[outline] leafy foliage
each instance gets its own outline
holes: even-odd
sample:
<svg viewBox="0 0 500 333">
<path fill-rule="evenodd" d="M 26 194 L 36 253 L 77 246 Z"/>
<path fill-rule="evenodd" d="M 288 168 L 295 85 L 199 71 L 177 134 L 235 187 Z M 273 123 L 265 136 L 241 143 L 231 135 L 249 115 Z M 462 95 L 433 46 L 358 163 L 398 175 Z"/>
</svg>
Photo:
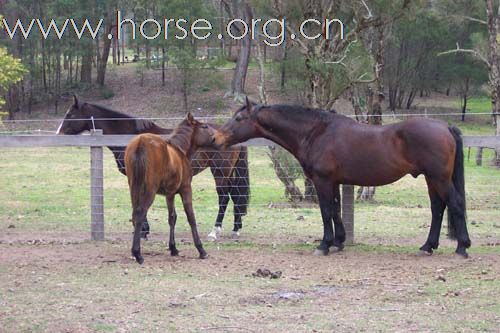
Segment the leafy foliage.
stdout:
<svg viewBox="0 0 500 333">
<path fill-rule="evenodd" d="M 0 48 L 0 90 L 6 90 L 10 88 L 10 86 L 20 81 L 24 77 L 22 76 L 27 72 L 19 59 L 15 58 L 8 54 L 6 48 Z M 5 100 L 0 96 L 0 108 L 5 104 Z"/>
</svg>

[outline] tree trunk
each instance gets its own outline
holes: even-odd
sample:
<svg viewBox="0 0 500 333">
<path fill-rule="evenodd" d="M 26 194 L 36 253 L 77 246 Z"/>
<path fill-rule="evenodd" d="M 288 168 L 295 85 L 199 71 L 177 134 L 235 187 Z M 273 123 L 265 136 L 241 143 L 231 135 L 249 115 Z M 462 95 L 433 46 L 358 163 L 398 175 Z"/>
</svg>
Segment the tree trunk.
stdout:
<svg viewBox="0 0 500 333">
<path fill-rule="evenodd" d="M 224 16 L 223 1 L 220 1 L 219 11 L 220 21 L 219 31 L 221 32 L 224 31 Z M 220 44 L 221 52 L 220 57 L 223 58 L 225 57 L 225 42 L 225 38 L 221 38 L 220 40 Z"/>
<path fill-rule="evenodd" d="M 237 61 L 232 80 L 230 90 L 225 96 L 233 96 L 237 100 L 243 101 L 243 97 L 245 93 L 245 85 L 249 62 L 250 61 L 251 45 L 251 38 L 250 33 L 246 33 L 246 37 L 240 40 L 240 48 Z M 233 0 L 233 12 L 235 13 L 246 22 L 251 22 L 253 15 L 250 6 L 245 1 L 237 0 Z"/>
<path fill-rule="evenodd" d="M 463 101 L 462 106 L 462 110 L 461 121 L 464 122 L 465 122 L 465 118 L 467 106 L 468 96 L 467 98 L 467 93 L 464 93 L 462 97 Z"/>
<path fill-rule="evenodd" d="M 89 43 L 89 46 L 84 48 L 83 54 L 82 57 L 80 73 L 80 78 L 81 82 L 86 84 L 91 85 L 92 81 L 92 57 L 93 59 L 92 49 Z"/>
<path fill-rule="evenodd" d="M 162 59 L 161 63 L 162 71 L 162 86 L 165 86 L 166 82 L 165 81 L 166 76 L 165 75 L 165 63 L 166 51 L 164 45 L 162 48 Z"/>
<path fill-rule="evenodd" d="M 281 69 L 280 86 L 282 91 L 286 90 L 285 89 L 286 79 L 286 66 L 285 66 L 288 54 L 286 43 L 283 43 L 282 52 L 283 56 L 282 57 L 281 65 Z"/>
<path fill-rule="evenodd" d="M 407 110 L 410 110 L 416 96 L 417 92 L 416 90 L 412 90 L 408 96 L 407 98 L 406 107 Z"/>
<path fill-rule="evenodd" d="M 118 54 L 117 53 L 117 43 L 118 37 L 117 39 L 116 33 L 113 33 L 114 37 L 112 41 L 112 47 L 111 45 L 112 51 L 112 63 L 113 65 L 117 65 L 118 62 L 117 61 Z"/>
<path fill-rule="evenodd" d="M 498 40 L 498 36 L 500 35 L 499 26 L 500 22 L 500 5 L 497 11 L 495 8 L 495 0 L 485 0 L 486 6 L 488 29 L 488 43 L 489 49 L 488 60 L 490 65 L 489 76 L 489 81 L 492 97 L 492 113 L 493 121 L 496 126 L 496 135 L 500 136 L 500 79 L 500 48 Z M 500 149 L 496 149 L 496 156 L 495 165 L 500 168 Z"/>
<path fill-rule="evenodd" d="M 112 40 L 107 37 L 112 33 L 114 27 L 113 24 L 113 18 L 109 15 L 106 21 L 106 28 L 104 36 L 104 42 L 101 57 L 98 63 L 97 76 L 97 84 L 104 87 L 106 70 L 111 46 Z M 117 39 L 117 36 L 113 36 L 113 38 Z"/>
</svg>

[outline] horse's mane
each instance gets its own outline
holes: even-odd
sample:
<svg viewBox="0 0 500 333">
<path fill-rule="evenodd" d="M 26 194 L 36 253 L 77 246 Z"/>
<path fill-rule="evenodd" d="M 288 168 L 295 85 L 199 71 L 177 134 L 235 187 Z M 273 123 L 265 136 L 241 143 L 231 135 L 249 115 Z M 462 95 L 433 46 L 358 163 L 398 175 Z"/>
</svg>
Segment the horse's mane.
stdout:
<svg viewBox="0 0 500 333">
<path fill-rule="evenodd" d="M 191 142 L 194 130 L 192 125 L 188 124 L 188 120 L 183 120 L 174 130 L 168 140 L 168 143 L 171 144 L 181 151 L 186 155 L 188 154 L 191 147 Z"/>
<path fill-rule="evenodd" d="M 150 120 L 142 119 L 137 118 L 115 110 L 108 108 L 108 107 L 96 104 L 86 103 L 102 112 L 104 114 L 103 118 L 116 119 L 129 119 L 134 121 L 138 131 L 145 131 L 157 125 Z"/>
<path fill-rule="evenodd" d="M 283 117 L 301 122 L 307 120 L 316 120 L 321 122 L 326 121 L 330 121 L 333 116 L 338 113 L 334 110 L 325 110 L 293 105 L 275 104 L 277 105 L 262 106 L 262 107 L 273 112 L 278 113 Z"/>
</svg>

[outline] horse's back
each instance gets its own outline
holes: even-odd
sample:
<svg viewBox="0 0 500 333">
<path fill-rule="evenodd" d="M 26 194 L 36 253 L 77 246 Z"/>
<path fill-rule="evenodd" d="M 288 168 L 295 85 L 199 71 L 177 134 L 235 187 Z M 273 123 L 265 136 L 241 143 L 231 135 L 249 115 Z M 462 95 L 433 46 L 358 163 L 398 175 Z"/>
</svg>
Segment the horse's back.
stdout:
<svg viewBox="0 0 500 333">
<path fill-rule="evenodd" d="M 176 192 L 181 187 L 183 180 L 189 172 L 189 164 L 186 162 L 187 158 L 179 150 L 168 143 L 160 136 L 154 134 L 146 133 L 137 136 L 130 142 L 126 149 L 125 160 L 127 175 L 134 173 L 129 173 L 129 169 L 133 169 L 135 165 L 135 158 L 141 154 L 145 155 L 146 164 L 144 172 L 146 173 L 145 179 L 146 179 L 149 187 L 162 194 Z"/>
<path fill-rule="evenodd" d="M 449 175 L 453 160 L 455 145 L 446 123 L 439 121 L 423 118 L 413 118 L 402 122 L 380 126 L 363 124 L 338 116 L 327 127 L 313 147 L 321 147 L 321 149 L 311 149 L 313 156 L 309 160 L 320 161 L 314 167 L 318 173 L 327 174 L 337 182 L 365 186 L 377 186 L 392 183 L 407 174 L 417 175 L 434 172 L 440 177 Z"/>
</svg>

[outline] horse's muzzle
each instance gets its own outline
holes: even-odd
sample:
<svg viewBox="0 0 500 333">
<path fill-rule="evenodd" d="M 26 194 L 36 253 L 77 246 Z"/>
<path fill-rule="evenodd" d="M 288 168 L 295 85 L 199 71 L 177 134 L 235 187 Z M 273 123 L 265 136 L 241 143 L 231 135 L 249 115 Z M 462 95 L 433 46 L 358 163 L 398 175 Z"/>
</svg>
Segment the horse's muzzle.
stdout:
<svg viewBox="0 0 500 333">
<path fill-rule="evenodd" d="M 219 131 L 214 135 L 213 139 L 214 138 L 213 144 L 220 149 L 224 149 L 230 146 L 229 139 L 229 135 L 225 133 Z"/>
</svg>

